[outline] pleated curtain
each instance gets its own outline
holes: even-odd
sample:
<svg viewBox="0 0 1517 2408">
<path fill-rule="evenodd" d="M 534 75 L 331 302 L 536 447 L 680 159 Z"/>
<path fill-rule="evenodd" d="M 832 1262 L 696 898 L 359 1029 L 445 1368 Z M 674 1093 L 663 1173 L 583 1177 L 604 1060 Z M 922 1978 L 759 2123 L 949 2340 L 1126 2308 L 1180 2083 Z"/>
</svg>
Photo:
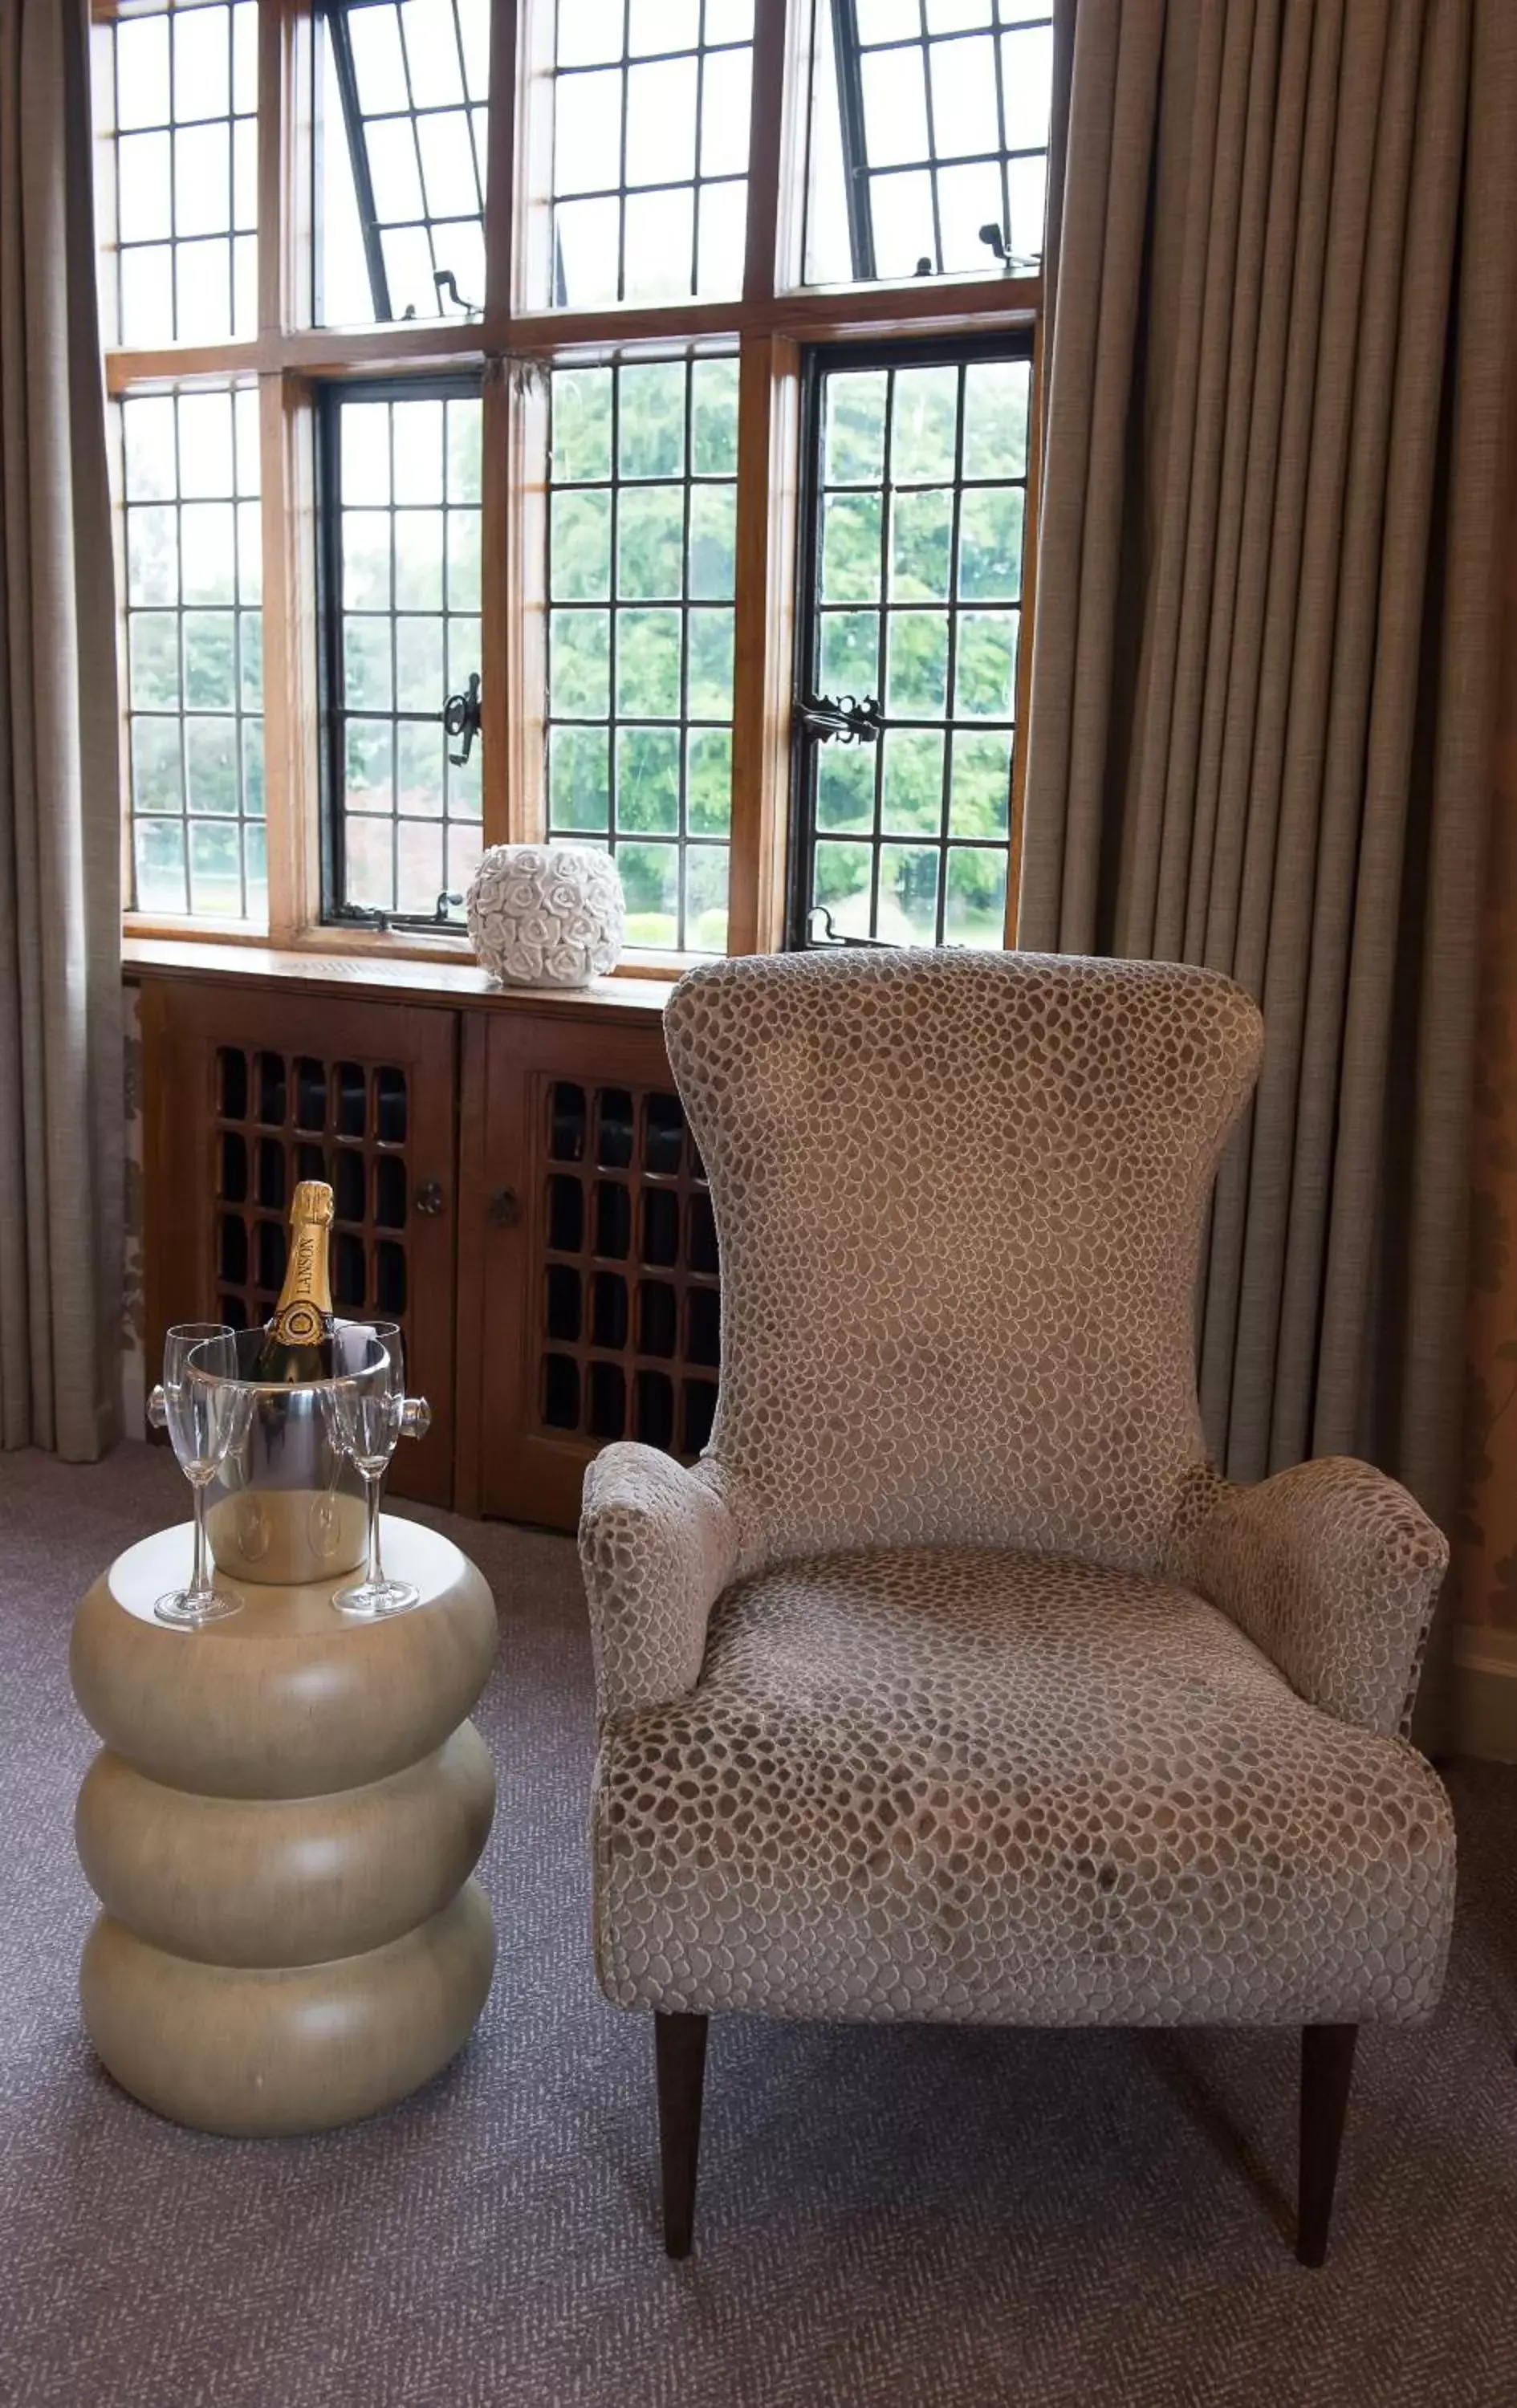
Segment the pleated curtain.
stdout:
<svg viewBox="0 0 1517 2408">
<path fill-rule="evenodd" d="M 86 0 L 0 0 L 0 1444 L 36 1444 L 82 1460 L 97 1455 L 114 1433 L 121 1318 L 122 1087 L 120 976 L 121 871 L 112 548 L 92 217 Z"/>
<path fill-rule="evenodd" d="M 1019 937 L 1025 947 L 1198 961 L 1233 975 L 1263 1003 L 1267 1052 L 1253 1110 L 1223 1167 L 1210 1232 L 1197 1332 L 1204 1413 L 1214 1454 L 1241 1481 L 1317 1453 L 1361 1452 L 1396 1473 L 1447 1523 L 1457 1493 L 1467 1180 L 1481 872 L 1490 803 L 1503 490 L 1511 457 L 1517 252 L 1517 6 L 1496 0 L 1079 0 L 1062 14 L 1050 253 L 1052 275 Z"/>
</svg>

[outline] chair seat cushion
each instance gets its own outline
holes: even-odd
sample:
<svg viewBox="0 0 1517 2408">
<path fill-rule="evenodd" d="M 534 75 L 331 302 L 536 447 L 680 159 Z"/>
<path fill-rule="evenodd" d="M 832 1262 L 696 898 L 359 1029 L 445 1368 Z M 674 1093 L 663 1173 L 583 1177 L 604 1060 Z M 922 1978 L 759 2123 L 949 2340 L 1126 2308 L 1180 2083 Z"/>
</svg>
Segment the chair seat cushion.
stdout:
<svg viewBox="0 0 1517 2408">
<path fill-rule="evenodd" d="M 1302 1701 L 1256 1647 L 1203 1598 L 1180 1586 L 1069 1560 L 981 1548 L 851 1552 L 785 1564 L 734 1586 L 717 1602 L 699 1684 L 688 1697 L 613 1721 L 604 1736 L 595 1802 L 597 1961 L 604 1988 L 619 2003 L 842 2019 L 920 2019 L 1046 2025 L 1421 2020 L 1440 1987 L 1454 1892 L 1453 1820 L 1440 1783 L 1409 1745 L 1341 1723 Z"/>
</svg>

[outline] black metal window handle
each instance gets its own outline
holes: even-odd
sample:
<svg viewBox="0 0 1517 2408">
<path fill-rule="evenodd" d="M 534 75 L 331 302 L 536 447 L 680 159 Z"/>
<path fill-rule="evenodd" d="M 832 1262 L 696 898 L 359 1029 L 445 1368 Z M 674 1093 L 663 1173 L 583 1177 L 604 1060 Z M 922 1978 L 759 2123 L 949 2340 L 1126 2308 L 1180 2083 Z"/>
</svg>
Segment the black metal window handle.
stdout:
<svg viewBox="0 0 1517 2408">
<path fill-rule="evenodd" d="M 883 731 L 884 724 L 877 697 L 867 695 L 862 703 L 851 695 L 838 698 L 824 696 L 812 698 L 795 705 L 795 716 L 803 729 L 823 742 L 837 738 L 845 743 L 873 744 Z"/>
<path fill-rule="evenodd" d="M 448 736 L 455 740 L 463 737 L 462 752 L 450 752 L 449 758 L 454 767 L 463 767 L 467 763 L 475 740 L 481 731 L 480 678 L 478 672 L 470 674 L 465 692 L 447 696 L 442 715 L 442 723 Z"/>
<path fill-rule="evenodd" d="M 814 905 L 808 917 L 808 941 L 814 946 L 821 947 L 828 945 L 869 949 L 894 950 L 887 939 L 859 936 L 837 929 L 831 910 L 823 905 Z"/>
<path fill-rule="evenodd" d="M 465 299 L 459 293 L 453 272 L 447 268 L 437 268 L 434 274 L 434 282 L 440 301 L 449 300 L 469 319 L 475 319 L 481 314 L 478 305 Z"/>
</svg>

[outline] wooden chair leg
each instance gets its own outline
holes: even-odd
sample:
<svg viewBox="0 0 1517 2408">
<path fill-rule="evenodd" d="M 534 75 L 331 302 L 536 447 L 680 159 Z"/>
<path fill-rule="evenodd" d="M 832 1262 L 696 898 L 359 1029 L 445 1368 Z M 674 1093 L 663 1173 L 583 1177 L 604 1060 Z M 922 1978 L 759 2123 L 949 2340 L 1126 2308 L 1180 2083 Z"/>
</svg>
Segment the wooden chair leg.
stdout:
<svg viewBox="0 0 1517 2408">
<path fill-rule="evenodd" d="M 677 2260 L 689 2255 L 692 2239 L 708 2018 L 703 2014 L 655 2012 L 654 2019 L 665 2243 L 666 2254 Z"/>
<path fill-rule="evenodd" d="M 1324 2264 L 1340 2147 L 1351 2085 L 1357 2027 L 1351 2024 L 1304 2027 L 1302 2043 L 1296 2257 L 1304 2266 L 1319 2267 Z"/>
</svg>

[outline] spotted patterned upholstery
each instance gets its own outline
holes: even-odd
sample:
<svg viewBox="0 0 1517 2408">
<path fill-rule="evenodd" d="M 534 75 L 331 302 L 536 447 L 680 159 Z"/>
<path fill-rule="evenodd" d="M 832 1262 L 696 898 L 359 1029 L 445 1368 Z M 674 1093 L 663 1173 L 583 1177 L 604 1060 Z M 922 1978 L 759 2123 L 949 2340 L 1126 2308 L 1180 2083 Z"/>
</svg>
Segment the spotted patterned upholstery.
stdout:
<svg viewBox="0 0 1517 2408">
<path fill-rule="evenodd" d="M 709 1450 L 693 1470 L 634 1444 L 608 1447 L 587 1474 L 581 1541 L 603 1722 L 594 1817 L 597 1966 L 619 2003 L 836 2017 L 1059 2023 L 1413 2021 L 1429 2013 L 1441 1981 L 1454 1885 L 1452 1826 L 1441 1786 L 1399 1732 L 1447 1551 L 1410 1496 L 1367 1466 L 1324 1460 L 1238 1490 L 1208 1463 L 1195 1399 L 1192 1316 L 1199 1241 L 1216 1161 L 1258 1064 L 1259 1015 L 1229 982 L 1183 966 L 883 952 L 719 963 L 681 981 L 665 1016 L 671 1061 L 711 1180 L 724 1273 L 723 1390 Z"/>
</svg>

